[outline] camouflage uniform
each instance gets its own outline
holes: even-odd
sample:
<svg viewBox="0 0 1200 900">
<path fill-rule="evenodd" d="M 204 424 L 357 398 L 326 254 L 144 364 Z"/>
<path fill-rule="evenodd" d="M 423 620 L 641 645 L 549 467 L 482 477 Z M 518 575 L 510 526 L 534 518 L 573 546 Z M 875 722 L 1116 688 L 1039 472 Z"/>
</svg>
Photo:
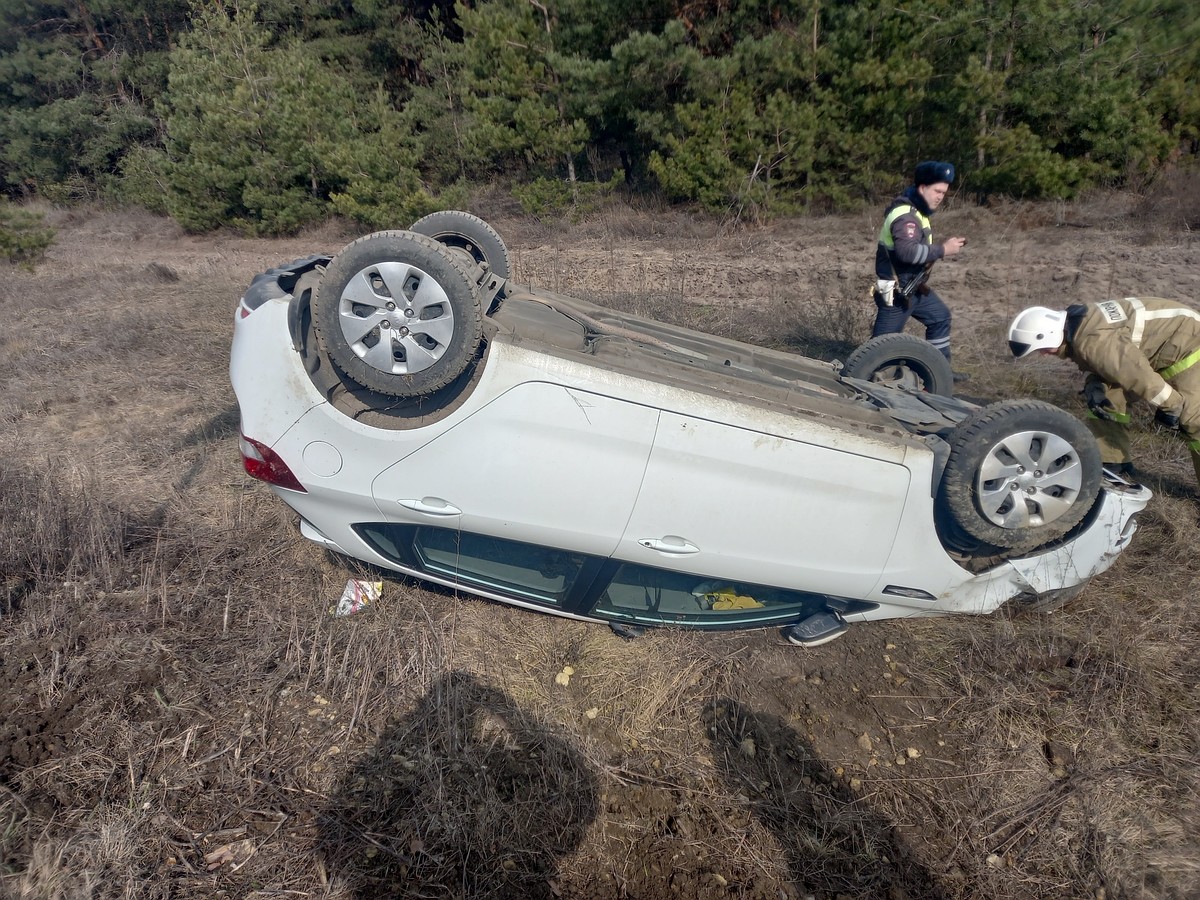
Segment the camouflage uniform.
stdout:
<svg viewBox="0 0 1200 900">
<path fill-rule="evenodd" d="M 1113 422 L 1089 415 L 1088 424 L 1100 445 L 1104 463 L 1115 464 L 1131 461 L 1127 405 L 1127 397 L 1141 398 L 1156 408 L 1164 407 L 1179 414 L 1179 429 L 1189 448 L 1198 483 L 1200 483 L 1200 312 L 1177 301 L 1156 298 L 1128 298 L 1068 307 L 1063 353 L 1087 373 L 1087 381 L 1102 384 L 1113 407 Z"/>
</svg>

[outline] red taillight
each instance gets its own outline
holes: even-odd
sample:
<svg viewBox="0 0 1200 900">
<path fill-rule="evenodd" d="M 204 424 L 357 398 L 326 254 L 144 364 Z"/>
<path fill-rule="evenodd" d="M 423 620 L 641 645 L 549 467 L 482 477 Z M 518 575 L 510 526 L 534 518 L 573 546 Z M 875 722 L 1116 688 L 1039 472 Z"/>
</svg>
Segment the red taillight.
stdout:
<svg viewBox="0 0 1200 900">
<path fill-rule="evenodd" d="M 299 492 L 307 492 L 281 457 L 268 447 L 260 442 L 241 434 L 240 448 L 245 470 L 250 476 L 276 486 Z"/>
</svg>

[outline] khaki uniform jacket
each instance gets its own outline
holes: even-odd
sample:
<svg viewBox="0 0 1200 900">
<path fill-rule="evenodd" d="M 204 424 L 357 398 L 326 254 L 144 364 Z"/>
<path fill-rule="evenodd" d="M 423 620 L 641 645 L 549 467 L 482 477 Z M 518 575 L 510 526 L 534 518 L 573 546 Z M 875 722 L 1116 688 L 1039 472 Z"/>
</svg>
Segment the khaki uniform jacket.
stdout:
<svg viewBox="0 0 1200 900">
<path fill-rule="evenodd" d="M 1200 363 L 1200 312 L 1179 302 L 1160 298 L 1126 298 L 1089 304 L 1073 335 L 1068 334 L 1068 354 L 1083 371 L 1092 373 L 1109 386 L 1120 388 L 1145 400 L 1155 407 L 1161 406 L 1171 394 L 1169 381 Z"/>
</svg>

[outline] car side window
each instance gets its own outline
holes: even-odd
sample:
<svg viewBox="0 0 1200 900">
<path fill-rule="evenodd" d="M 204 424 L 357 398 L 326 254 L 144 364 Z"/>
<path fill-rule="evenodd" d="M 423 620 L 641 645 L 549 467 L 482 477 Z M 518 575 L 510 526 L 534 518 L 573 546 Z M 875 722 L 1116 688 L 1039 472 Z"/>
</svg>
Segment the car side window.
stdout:
<svg viewBox="0 0 1200 900">
<path fill-rule="evenodd" d="M 570 590 L 587 556 L 499 538 L 447 529 L 419 527 L 413 532 L 412 547 L 422 567 L 431 572 L 524 598 L 560 605 Z"/>
<path fill-rule="evenodd" d="M 743 627 L 751 622 L 766 624 L 776 621 L 791 621 L 824 608 L 825 598 L 817 595 L 740 582 L 721 580 L 626 563 L 620 566 L 593 608 L 592 614 L 604 619 L 652 624 L 676 624 L 710 628 Z"/>
</svg>

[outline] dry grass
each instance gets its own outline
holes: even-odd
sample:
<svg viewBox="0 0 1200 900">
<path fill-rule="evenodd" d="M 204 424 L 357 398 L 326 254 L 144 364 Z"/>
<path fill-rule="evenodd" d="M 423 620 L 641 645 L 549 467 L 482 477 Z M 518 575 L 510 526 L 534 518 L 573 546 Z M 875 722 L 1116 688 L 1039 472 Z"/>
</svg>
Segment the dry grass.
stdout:
<svg viewBox="0 0 1200 900">
<path fill-rule="evenodd" d="M 0 672 L 7 690 L 0 728 L 0 895 L 25 898 L 430 897 L 1186 897 L 1200 893 L 1196 768 L 1200 758 L 1197 509 L 1189 468 L 1177 442 L 1144 429 L 1135 446 L 1148 483 L 1160 491 L 1130 552 L 1057 615 L 924 620 L 866 626 L 828 647 L 802 654 L 763 633 L 712 635 L 659 631 L 628 643 L 601 628 L 540 616 L 389 578 L 379 604 L 349 619 L 327 614 L 354 567 L 301 540 L 281 503 L 241 473 L 236 450 L 237 413 L 225 375 L 230 316 L 237 293 L 259 269 L 318 249 L 333 250 L 349 236 L 336 224 L 289 242 L 187 238 L 154 217 L 55 214 L 61 242 L 36 274 L 13 270 L 0 284 L 3 395 L 0 399 Z M 837 357 L 864 337 L 871 321 L 861 272 L 874 234 L 867 216 L 728 232 L 669 210 L 605 210 L 573 230 L 516 220 L 510 205 L 492 199 L 522 278 L 648 315 L 782 348 Z M 1076 260 L 1098 237 L 1028 263 L 1014 249 L 949 284 L 958 315 L 956 353 L 980 399 L 1033 395 L 1079 410 L 1074 375 L 1059 365 L 1017 367 L 1003 357 L 1002 324 L 1029 294 L 1056 285 L 1068 301 L 1119 282 L 1119 272 Z M 963 228 L 1036 230 L 1039 247 L 1082 234 L 1058 223 L 1085 219 L 1117 240 L 1130 211 L 1113 197 L 1071 207 L 953 211 Z M 1187 240 L 1166 226 L 1149 257 L 1189 265 Z M 54 321 L 64 296 L 71 299 L 71 328 Z"/>
</svg>

